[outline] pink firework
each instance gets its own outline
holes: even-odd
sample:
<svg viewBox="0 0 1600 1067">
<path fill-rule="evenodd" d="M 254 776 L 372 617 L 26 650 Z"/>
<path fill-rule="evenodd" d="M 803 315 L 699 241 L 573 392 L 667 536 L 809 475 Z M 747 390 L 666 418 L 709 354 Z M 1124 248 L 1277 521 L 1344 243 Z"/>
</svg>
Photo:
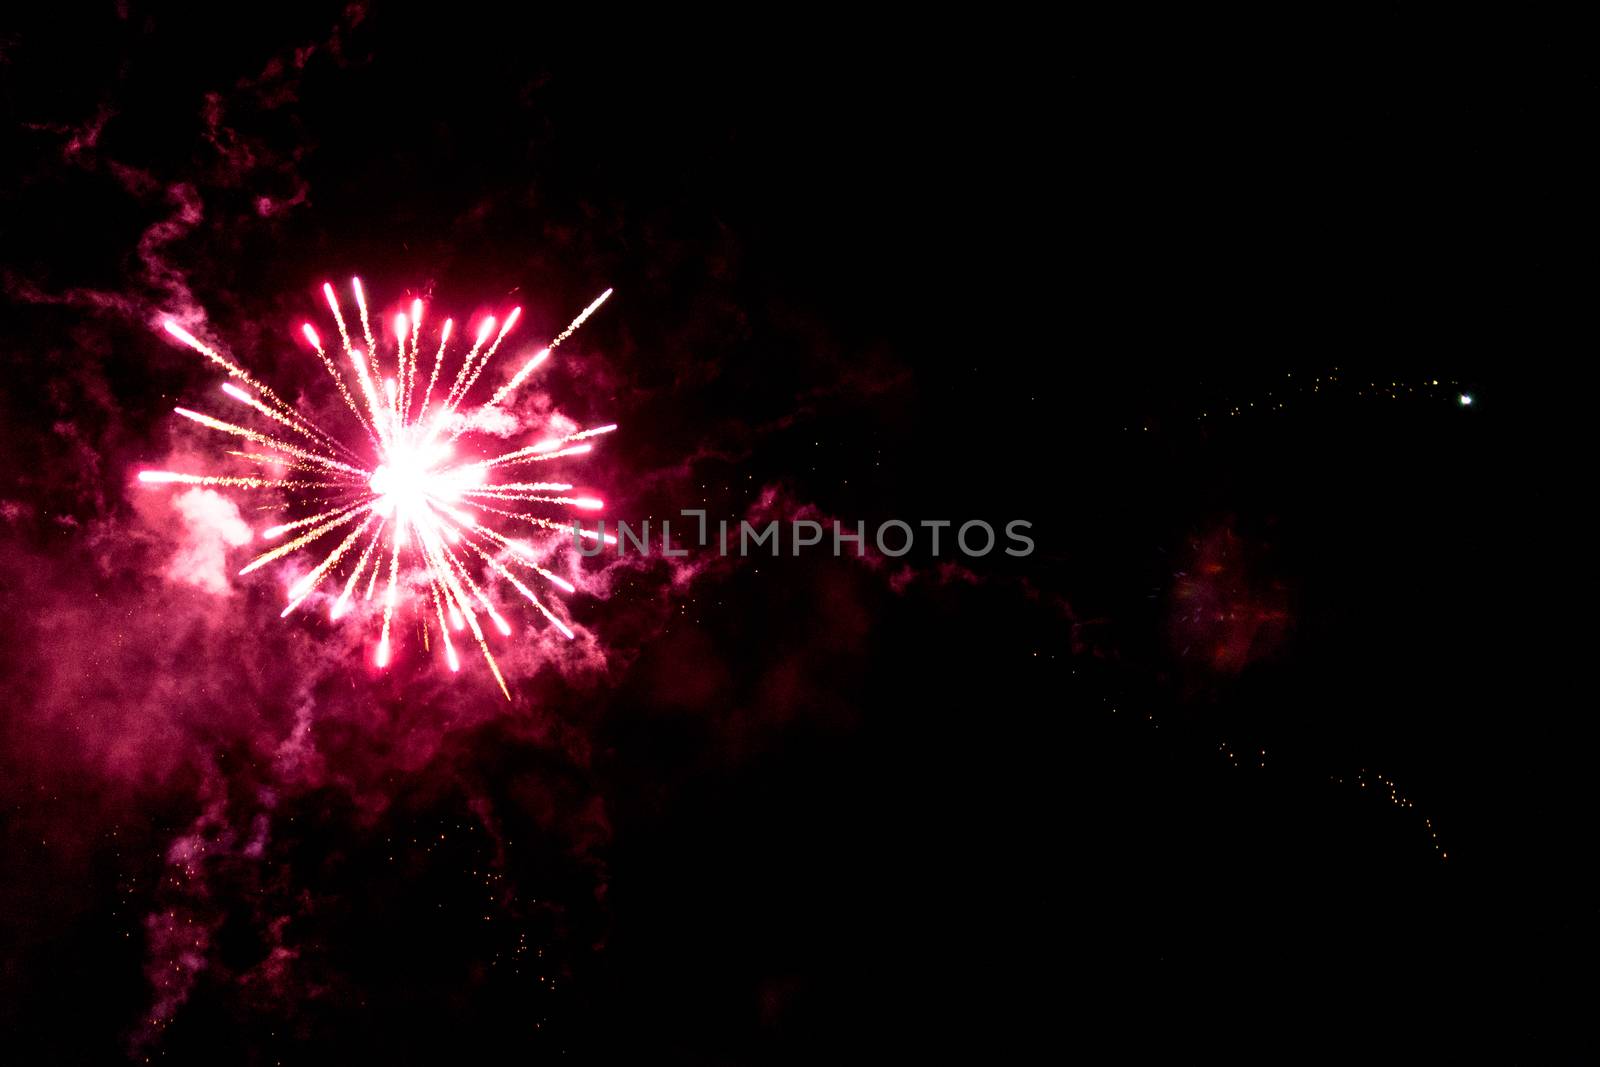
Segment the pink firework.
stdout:
<svg viewBox="0 0 1600 1067">
<path fill-rule="evenodd" d="M 598 539 L 601 534 L 580 527 L 564 510 L 596 511 L 603 503 L 560 481 L 534 481 L 508 472 L 588 453 L 594 438 L 617 429 L 614 424 L 589 428 L 489 457 L 460 457 L 455 442 L 481 424 L 612 294 L 608 288 L 547 346 L 536 353 L 484 404 L 466 414 L 460 409 L 477 380 L 521 315 L 515 307 L 499 325 L 493 316 L 480 324 L 445 396 L 435 404 L 433 395 L 448 354 L 453 322 L 443 321 L 426 385 L 419 385 L 419 360 L 425 308 L 420 299 L 395 317 L 393 349 L 381 357 L 359 278 L 351 280 L 365 346 L 353 344 L 334 287 L 323 285 L 355 390 L 310 323 L 302 325 L 302 335 L 324 365 L 366 441 L 354 446 L 329 432 L 221 353 L 168 319 L 164 330 L 230 373 L 222 392 L 276 426 L 256 430 L 179 406 L 178 415 L 266 449 L 264 453 L 229 450 L 228 454 L 265 466 L 262 477 L 142 470 L 139 482 L 279 491 L 297 517 L 262 532 L 266 540 L 288 539 L 244 565 L 241 575 L 302 551 L 320 560 L 290 585 L 283 617 L 297 610 L 353 557 L 336 595 L 328 592 L 330 618 L 345 616 L 365 579 L 362 599 L 370 601 L 382 580 L 382 623 L 374 660 L 381 669 L 391 662 L 391 629 L 402 591 L 413 597 L 425 646 L 435 631 L 450 670 L 461 666 L 450 632 L 470 631 L 503 693 L 510 695 L 490 648 L 486 626 L 507 637 L 512 631 L 491 595 L 503 582 L 570 640 L 575 634 L 543 602 L 528 581 L 574 592 L 572 583 L 544 567 L 529 546 L 491 526 L 516 523 Z"/>
</svg>

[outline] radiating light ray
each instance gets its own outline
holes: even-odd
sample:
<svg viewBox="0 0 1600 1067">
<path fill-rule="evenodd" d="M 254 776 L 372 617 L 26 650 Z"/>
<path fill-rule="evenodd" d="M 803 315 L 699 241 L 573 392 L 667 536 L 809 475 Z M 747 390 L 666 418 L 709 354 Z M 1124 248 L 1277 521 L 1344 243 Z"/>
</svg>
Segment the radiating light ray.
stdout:
<svg viewBox="0 0 1600 1067">
<path fill-rule="evenodd" d="M 528 568 L 569 594 L 576 592 L 576 587 L 568 580 L 546 569 L 524 545 L 480 524 L 470 516 L 442 504 L 439 508 L 461 525 L 463 541 L 491 563 L 498 562 L 472 539 L 472 534 L 479 534 L 499 544 L 515 561 Z"/>
<path fill-rule="evenodd" d="M 356 584 L 365 568 L 367 563 L 380 541 L 386 518 L 379 515 L 379 524 L 350 574 L 340 596 L 330 610 L 330 618 L 336 620 L 347 610 L 348 604 Z"/>
<path fill-rule="evenodd" d="M 298 421 L 270 408 L 240 388 L 229 383 L 225 383 L 220 387 L 225 394 L 269 418 L 276 421 L 315 443 L 330 445 L 343 451 L 349 451 L 342 443 L 321 433 Z"/>
<path fill-rule="evenodd" d="M 516 588 L 518 592 L 538 610 L 569 640 L 575 639 L 575 633 L 542 602 L 531 589 L 522 582 L 497 559 L 479 549 L 479 553 L 489 566 Z"/>
<path fill-rule="evenodd" d="M 361 279 L 350 279 L 366 347 L 355 345 L 332 284 L 322 285 L 348 367 L 342 369 L 309 322 L 301 330 L 371 445 L 370 457 L 330 434 L 227 357 L 170 320 L 162 324 L 168 333 L 225 370 L 234 381 L 222 387 L 229 397 L 295 437 L 295 444 L 270 432 L 184 408 L 174 409 L 186 419 L 265 448 L 266 454 L 231 447 L 220 453 L 269 468 L 273 477 L 139 470 L 139 483 L 277 490 L 284 503 L 260 508 L 290 512 L 260 534 L 269 541 L 291 536 L 245 563 L 241 576 L 310 548 L 317 562 L 288 585 L 284 617 L 293 613 L 337 574 L 338 593 L 328 610 L 332 620 L 347 614 L 365 577 L 365 601 L 371 601 L 387 571 L 375 663 L 386 669 L 395 659 L 396 611 L 404 595 L 418 598 L 420 635 L 425 649 L 431 646 L 430 599 L 451 671 L 461 667 L 451 630 L 470 632 L 503 695 L 511 695 L 490 643 L 513 638 L 513 624 L 503 615 L 495 578 L 502 578 L 569 640 L 575 634 L 511 568 L 525 568 L 567 594 L 577 591 L 574 583 L 544 567 L 530 544 L 508 538 L 490 525 L 504 518 L 569 537 L 575 527 L 559 513 L 602 508 L 597 497 L 574 494 L 570 481 L 492 481 L 500 467 L 579 456 L 591 450 L 589 439 L 615 431 L 611 424 L 546 438 L 497 456 L 456 454 L 454 442 L 484 421 L 459 412 L 475 384 L 519 320 L 520 307 L 481 322 L 446 395 L 429 415 L 433 394 L 449 351 L 453 322 L 444 318 L 427 387 L 418 379 L 425 306 L 419 297 L 393 317 L 393 373 L 385 375 Z M 488 407 L 500 403 L 612 293 L 608 289 L 495 393 Z M 615 545 L 616 537 L 581 529 L 578 536 Z M 525 512 L 495 506 L 512 503 L 539 507 Z M 337 542 L 331 550 L 313 548 L 324 537 Z M 347 371 L 355 372 L 355 388 L 346 383 Z"/>
<path fill-rule="evenodd" d="M 272 527 L 262 531 L 262 537 L 269 540 L 275 539 L 285 533 L 313 525 L 321 521 L 337 517 L 357 508 L 370 505 L 371 497 L 353 505 L 334 509 L 285 524 Z"/>
<path fill-rule="evenodd" d="M 570 594 L 576 592 L 575 584 L 546 568 L 516 542 L 489 531 L 482 531 L 500 544 L 505 550 L 509 558 L 533 571 L 563 591 Z"/>
<path fill-rule="evenodd" d="M 532 372 L 545 362 L 551 354 L 551 349 L 547 347 L 539 351 L 532 357 L 495 393 L 486 407 L 497 407 L 503 399 L 518 388 Z"/>
<path fill-rule="evenodd" d="M 494 570 L 514 586 L 522 596 L 532 604 L 570 640 L 575 638 L 574 632 L 542 603 L 534 592 L 516 577 L 499 559 L 472 540 L 470 536 L 464 536 L 463 541 Z M 482 527 L 475 527 L 476 531 L 495 539 L 507 547 L 518 561 L 539 573 L 569 593 L 575 591 L 572 584 L 543 568 L 530 558 L 522 555 L 519 548 L 493 531 Z"/>
<path fill-rule="evenodd" d="M 366 363 L 359 350 L 352 350 L 350 356 L 357 373 L 358 383 L 367 406 L 370 422 L 380 442 L 380 452 L 390 445 L 387 420 L 383 416 L 383 410 L 377 392 L 377 388 L 374 377 L 368 373 Z"/>
<path fill-rule="evenodd" d="M 381 371 L 378 360 L 378 349 L 371 326 L 363 288 L 359 277 L 352 277 L 351 281 L 353 293 L 357 304 L 371 370 L 371 375 L 374 380 L 381 378 Z"/>
<path fill-rule="evenodd" d="M 569 536 L 573 536 L 575 524 L 570 522 L 563 523 L 527 513 L 519 513 L 494 507 L 477 500 L 464 500 L 464 504 L 518 521 L 522 521 L 542 529 L 563 531 Z M 613 535 L 578 527 L 575 534 L 587 540 L 601 541 L 605 544 L 613 546 L 617 544 L 617 538 Z"/>
<path fill-rule="evenodd" d="M 563 492 L 574 488 L 570 483 L 542 482 L 511 482 L 507 483 L 491 483 L 481 486 L 476 486 L 465 490 L 469 492 Z"/>
<path fill-rule="evenodd" d="M 322 347 L 322 338 L 318 338 L 317 331 L 308 323 L 301 323 L 301 333 L 333 379 L 333 385 L 339 387 L 339 397 L 344 398 L 344 402 L 373 444 L 373 448 L 378 448 L 378 440 L 365 416 L 355 403 L 355 397 L 350 396 L 350 389 L 344 382 L 344 376 Z M 339 324 L 339 333 L 344 333 L 344 322 Z M 337 310 L 339 304 L 334 304 Z"/>
<path fill-rule="evenodd" d="M 603 501 L 592 497 L 572 497 L 512 492 L 503 492 L 491 489 L 467 490 L 467 495 L 477 498 L 556 504 L 580 508 L 586 510 L 598 510 L 604 507 Z"/>
<path fill-rule="evenodd" d="M 234 449 L 225 449 L 224 454 L 267 466 L 280 466 L 288 470 L 311 470 L 315 466 L 302 460 L 282 455 L 256 453 Z M 344 480 L 337 484 L 353 483 L 354 476 L 345 476 Z M 318 474 L 328 473 L 321 468 L 316 468 Z"/>
<path fill-rule="evenodd" d="M 531 373 L 546 360 L 559 345 L 579 329 L 583 324 L 612 294 L 614 290 L 608 288 L 579 314 L 547 347 L 541 350 L 525 363 L 523 367 L 495 393 L 485 407 L 487 409 L 496 407 L 522 384 Z"/>
<path fill-rule="evenodd" d="M 576 432 L 557 438 L 541 441 L 530 447 L 535 453 L 551 452 L 570 442 L 574 442 L 613 432 L 619 428 L 615 423 Z"/>
<path fill-rule="evenodd" d="M 580 313 L 551 343 L 549 347 L 552 351 L 577 331 L 591 315 L 595 313 L 613 293 L 614 289 L 608 288 Z"/>
<path fill-rule="evenodd" d="M 452 413 L 470 391 L 480 375 L 520 316 L 521 308 L 516 306 L 507 317 L 494 341 L 483 354 L 469 377 L 456 396 L 455 404 L 449 409 Z M 458 436 L 462 432 L 459 428 L 453 436 Z"/>
<path fill-rule="evenodd" d="M 380 667 L 387 666 L 390 656 L 390 633 L 393 611 L 396 602 L 401 541 L 398 533 L 392 540 L 392 551 L 387 593 L 384 601 L 382 631 L 376 664 Z"/>
<path fill-rule="evenodd" d="M 402 399 L 403 406 L 408 418 L 413 396 L 415 391 L 417 362 L 423 318 L 424 306 L 421 298 L 413 299 L 410 320 L 412 341 L 406 361 L 405 382 Z"/>
<path fill-rule="evenodd" d="M 448 666 L 453 673 L 460 670 L 460 663 L 449 635 L 449 629 L 446 623 L 444 610 L 441 603 L 438 585 L 436 581 L 430 583 L 431 592 L 439 623 L 440 629 L 446 652 Z"/>
<path fill-rule="evenodd" d="M 280 479 L 265 479 L 249 477 L 201 475 L 167 471 L 144 470 L 138 473 L 137 480 L 146 484 L 186 484 L 190 485 L 258 489 L 293 489 L 330 486 L 336 483 Z"/>
<path fill-rule="evenodd" d="M 441 423 L 453 409 L 455 400 L 463 385 L 482 347 L 492 332 L 497 320 L 491 315 L 480 325 L 476 339 L 466 356 L 454 382 L 442 404 L 445 414 L 440 418 Z"/>
<path fill-rule="evenodd" d="M 253 377 L 241 367 L 226 358 L 215 349 L 199 340 L 173 320 L 165 319 L 162 326 L 170 335 L 224 368 L 233 376 L 266 398 L 283 413 L 291 414 L 330 441 L 335 440 L 313 421 L 267 386 Z"/>
<path fill-rule="evenodd" d="M 482 461 L 478 465 L 485 468 L 510 464 L 533 462 L 545 462 L 574 455 L 586 454 L 594 448 L 591 444 L 583 443 L 564 449 L 552 450 L 542 449 L 537 445 L 530 446 L 490 459 Z"/>
<path fill-rule="evenodd" d="M 211 428 L 245 438 L 322 466 L 358 475 L 367 475 L 367 472 L 327 456 L 310 452 L 276 438 L 187 409 L 178 407 L 173 410 L 181 416 Z"/>
<path fill-rule="evenodd" d="M 325 282 L 323 286 L 323 292 L 335 320 L 341 339 L 342 347 L 347 354 L 353 353 L 354 349 L 350 339 L 346 325 L 336 293 L 331 284 Z M 306 330 L 311 329 L 307 323 Z"/>
<path fill-rule="evenodd" d="M 313 528 L 305 534 L 257 557 L 239 571 L 240 575 L 247 574 L 274 560 L 281 558 L 315 541 L 325 534 L 352 521 L 360 515 L 360 508 L 355 506 L 337 517 Z"/>
<path fill-rule="evenodd" d="M 396 361 L 398 385 L 397 396 L 391 400 L 399 413 L 403 412 L 406 381 L 409 323 L 407 314 L 401 313 L 396 315 L 395 326 L 397 337 Z"/>
<path fill-rule="evenodd" d="M 171 335 L 224 368 L 233 376 L 269 398 L 283 410 L 294 410 L 291 406 L 269 388 L 255 379 L 242 368 L 227 359 L 214 349 L 200 341 L 173 320 L 169 319 L 163 321 L 163 328 Z"/>
<path fill-rule="evenodd" d="M 486 662 L 507 700 L 511 700 L 509 692 L 470 602 L 451 567 L 443 558 L 444 546 L 436 537 L 429 538 L 431 532 L 425 525 L 419 532 L 424 551 L 431 552 L 434 565 L 445 585 L 453 593 L 457 609 L 462 615 L 479 646 Z"/>
<path fill-rule="evenodd" d="M 509 636 L 511 631 L 509 624 L 500 616 L 487 596 L 472 578 L 471 574 L 448 545 L 441 544 L 442 555 L 454 568 L 460 580 L 464 582 L 466 587 L 481 604 L 493 623 L 503 636 Z M 465 537 L 461 543 L 466 543 Z"/>
<path fill-rule="evenodd" d="M 264 466 L 281 467 L 286 472 L 301 472 L 328 477 L 325 481 L 297 481 L 294 487 L 305 488 L 319 487 L 347 489 L 360 487 L 366 484 L 367 479 L 351 475 L 341 475 L 305 461 L 278 455 L 265 455 L 229 449 L 224 454 L 242 459 L 248 462 Z"/>
<path fill-rule="evenodd" d="M 387 443 L 382 432 L 382 421 L 379 416 L 379 407 L 373 385 L 375 373 L 369 373 L 367 358 L 353 346 L 336 294 L 330 283 L 324 283 L 323 292 L 335 319 L 343 348 L 356 372 L 359 387 L 367 406 L 365 421 L 370 423 L 369 429 L 380 439 L 374 443 L 380 452 Z"/>
<path fill-rule="evenodd" d="M 426 414 L 433 390 L 438 379 L 446 347 L 452 330 L 453 320 L 447 318 L 442 329 L 441 338 L 428 385 L 416 421 L 420 423 Z"/>
<path fill-rule="evenodd" d="M 288 616 L 312 593 L 326 575 L 361 536 L 373 522 L 381 517 L 369 512 L 367 518 L 335 549 L 315 568 L 291 587 L 289 593 L 292 599 L 282 611 L 280 618 Z"/>
</svg>

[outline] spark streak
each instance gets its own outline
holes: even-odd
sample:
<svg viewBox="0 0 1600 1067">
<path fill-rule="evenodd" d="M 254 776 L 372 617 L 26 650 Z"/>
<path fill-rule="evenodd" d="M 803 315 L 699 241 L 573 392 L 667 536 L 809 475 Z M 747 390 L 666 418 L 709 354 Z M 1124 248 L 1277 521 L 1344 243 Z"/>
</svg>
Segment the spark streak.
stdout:
<svg viewBox="0 0 1600 1067">
<path fill-rule="evenodd" d="M 145 470 L 138 473 L 138 481 L 148 484 L 180 484 L 242 488 L 300 488 L 330 486 L 343 483 L 338 483 L 228 476 L 200 475 L 166 471 Z"/>
<path fill-rule="evenodd" d="M 558 346 L 580 328 L 583 324 L 612 294 L 614 290 L 608 288 L 576 317 L 563 332 L 552 341 L 549 346 L 539 352 L 531 359 L 494 395 L 486 406 L 490 408 L 496 407 L 508 396 L 525 381 L 529 374 L 545 361 Z"/>
</svg>

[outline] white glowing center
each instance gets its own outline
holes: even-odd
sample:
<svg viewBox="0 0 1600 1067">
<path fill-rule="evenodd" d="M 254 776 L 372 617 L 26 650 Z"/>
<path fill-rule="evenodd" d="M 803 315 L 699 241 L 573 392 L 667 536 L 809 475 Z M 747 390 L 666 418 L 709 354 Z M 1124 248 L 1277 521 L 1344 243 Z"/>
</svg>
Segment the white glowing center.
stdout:
<svg viewBox="0 0 1600 1067">
<path fill-rule="evenodd" d="M 460 501 L 463 491 L 483 483 L 485 473 L 480 466 L 446 467 L 451 450 L 448 444 L 418 446 L 410 441 L 395 441 L 385 452 L 385 461 L 379 465 L 369 483 L 371 489 L 379 498 L 371 507 L 381 515 L 394 515 L 400 522 L 414 523 L 423 518 L 435 503 L 452 504 Z"/>
</svg>

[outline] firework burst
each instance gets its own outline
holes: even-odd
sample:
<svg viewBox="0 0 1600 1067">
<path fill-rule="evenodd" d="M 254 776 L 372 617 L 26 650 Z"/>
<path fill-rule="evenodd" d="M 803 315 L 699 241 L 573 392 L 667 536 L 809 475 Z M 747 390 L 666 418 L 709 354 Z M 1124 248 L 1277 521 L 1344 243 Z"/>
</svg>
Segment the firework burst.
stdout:
<svg viewBox="0 0 1600 1067">
<path fill-rule="evenodd" d="M 263 531 L 263 538 L 279 543 L 241 568 L 242 575 L 302 552 L 319 560 L 289 585 L 283 617 L 295 612 L 326 584 L 330 618 L 344 617 L 357 599 L 381 598 L 381 622 L 374 659 L 380 669 L 390 664 L 397 609 L 408 595 L 425 649 L 436 641 L 450 670 L 461 669 L 452 633 L 470 632 L 503 694 L 510 694 L 490 647 L 488 628 L 507 638 L 512 627 L 497 608 L 494 594 L 504 584 L 570 640 L 575 634 L 542 600 L 529 581 L 573 592 L 573 583 L 545 568 L 530 546 L 490 525 L 519 523 L 550 531 L 574 529 L 591 541 L 603 537 L 563 513 L 600 510 L 602 502 L 565 482 L 506 477 L 506 472 L 588 453 L 594 438 L 617 429 L 611 424 L 545 439 L 500 455 L 463 456 L 457 440 L 485 424 L 512 394 L 612 293 L 608 288 L 547 346 L 536 353 L 484 404 L 467 413 L 461 409 L 479 377 L 521 315 L 515 307 L 501 323 L 491 316 L 481 323 L 442 400 L 433 398 L 449 354 L 453 321 L 443 321 L 425 385 L 419 372 L 425 310 L 420 298 L 394 317 L 392 346 L 376 341 L 360 279 L 351 279 L 364 347 L 352 340 L 337 293 L 329 283 L 322 287 L 338 332 L 345 371 L 309 322 L 301 334 L 327 370 L 363 439 L 352 442 L 330 433 L 222 353 L 169 319 L 163 325 L 167 333 L 229 372 L 221 391 L 274 425 L 256 429 L 179 406 L 177 415 L 266 450 L 227 452 L 265 469 L 265 476 L 142 470 L 139 482 L 281 492 L 294 518 Z M 351 557 L 355 560 L 340 584 L 333 580 Z"/>
</svg>

